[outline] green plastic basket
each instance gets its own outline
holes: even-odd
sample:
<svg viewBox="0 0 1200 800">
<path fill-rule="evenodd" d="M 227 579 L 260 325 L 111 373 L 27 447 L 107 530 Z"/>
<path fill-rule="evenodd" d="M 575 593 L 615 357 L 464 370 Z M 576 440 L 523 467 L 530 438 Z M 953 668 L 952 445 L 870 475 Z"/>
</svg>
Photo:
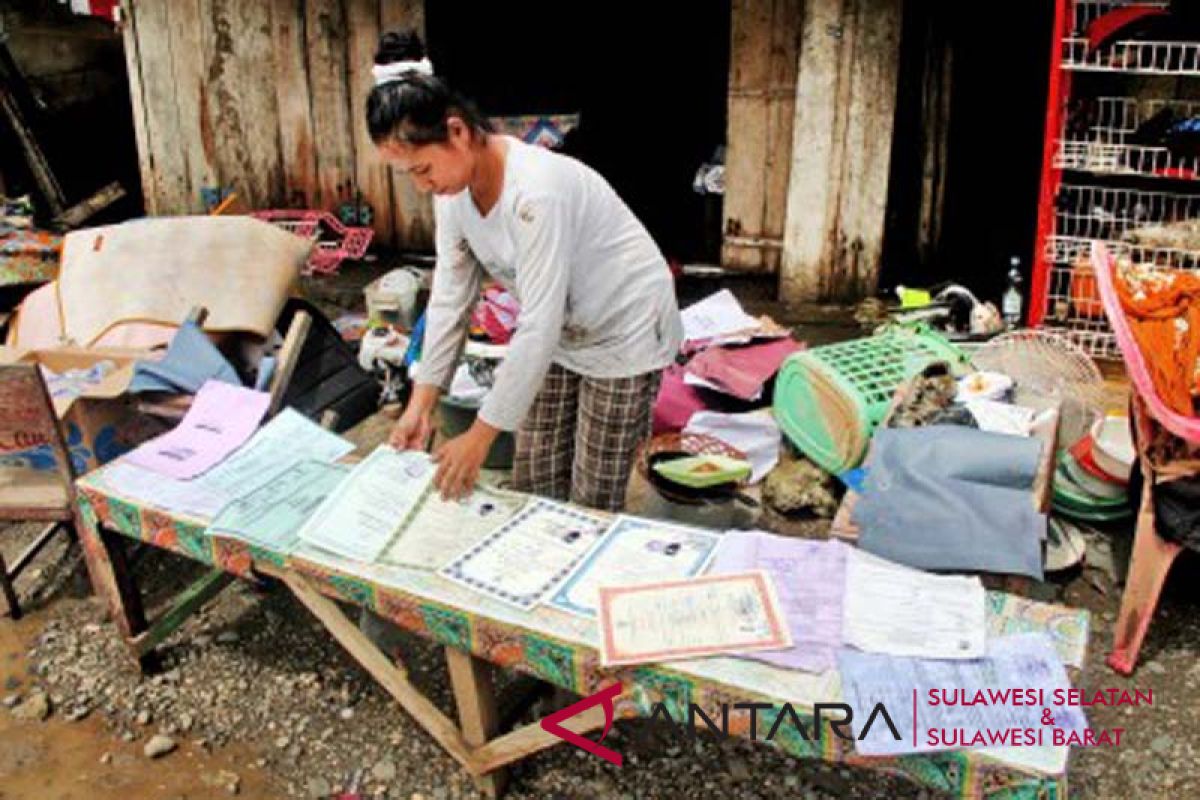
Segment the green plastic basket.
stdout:
<svg viewBox="0 0 1200 800">
<path fill-rule="evenodd" d="M 837 474 L 856 467 L 864 456 L 871 434 L 886 414 L 895 391 L 903 382 L 934 361 L 948 361 L 953 367 L 969 363 L 964 353 L 944 338 L 924 328 L 891 327 L 874 336 L 813 348 L 793 354 L 784 363 L 777 378 L 774 396 L 774 413 L 782 431 L 805 456 L 827 471 Z"/>
</svg>

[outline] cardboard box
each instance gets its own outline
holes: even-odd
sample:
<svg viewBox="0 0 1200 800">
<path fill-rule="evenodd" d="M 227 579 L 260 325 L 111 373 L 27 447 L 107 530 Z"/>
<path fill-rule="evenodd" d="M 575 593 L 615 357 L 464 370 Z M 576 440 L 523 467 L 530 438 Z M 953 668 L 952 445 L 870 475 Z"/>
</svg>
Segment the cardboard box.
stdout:
<svg viewBox="0 0 1200 800">
<path fill-rule="evenodd" d="M 52 398 L 76 474 L 82 474 L 112 460 L 167 429 L 164 422 L 137 412 L 137 399 L 126 393 L 136 361 L 149 355 L 140 351 L 90 349 L 66 347 L 27 351 L 0 346 L 0 363 L 33 363 L 59 374 L 75 369 L 88 369 L 103 361 L 111 361 L 115 366 L 100 381 L 85 387 L 79 396 Z M 4 455 L 4 462 L 34 469 L 54 469 L 54 461 L 48 445 Z"/>
</svg>

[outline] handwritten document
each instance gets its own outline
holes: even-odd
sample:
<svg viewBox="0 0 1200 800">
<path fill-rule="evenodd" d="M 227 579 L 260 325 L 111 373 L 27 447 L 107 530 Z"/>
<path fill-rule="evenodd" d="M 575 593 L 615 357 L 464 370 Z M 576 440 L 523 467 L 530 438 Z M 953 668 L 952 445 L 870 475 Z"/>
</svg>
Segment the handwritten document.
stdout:
<svg viewBox="0 0 1200 800">
<path fill-rule="evenodd" d="M 1043 634 L 1019 634 L 992 640 L 985 658 L 970 660 L 936 660 L 904 658 L 845 650 L 839 656 L 844 696 L 855 712 L 854 730 L 856 739 L 874 704 L 882 702 L 901 736 L 897 741 L 883 724 L 873 724 L 865 739 L 856 742 L 856 750 L 865 755 L 892 755 L 963 748 L 945 745 L 974 741 L 977 733 L 992 741 L 1006 731 L 1021 730 L 1021 745 L 1027 745 L 1029 732 L 1043 731 L 1044 745 L 985 747 L 982 752 L 1005 761 L 1025 764 L 1051 772 L 1061 772 L 1066 763 L 1066 747 L 1052 748 L 1052 728 L 1082 732 L 1088 725 L 1079 707 L 1053 705 L 1053 692 L 1070 688 L 1067 676 L 1050 639 Z M 1047 704 L 987 703 L 974 705 L 930 703 L 929 692 L 962 690 L 970 698 L 980 691 L 994 695 L 1006 689 L 1041 690 Z M 1042 721 L 1045 708 L 1052 709 L 1053 726 Z"/>
<path fill-rule="evenodd" d="M 269 404 L 269 394 L 211 380 L 201 387 L 185 417 L 175 428 L 143 444 L 124 457 L 127 462 L 175 479 L 190 479 L 212 468 L 250 438 L 265 414 Z"/>
<path fill-rule="evenodd" d="M 818 541 L 779 536 L 759 531 L 728 531 L 724 535 L 709 567 L 709 573 L 732 573 L 761 569 L 771 577 L 789 628 L 793 645 L 790 649 L 750 653 L 749 657 L 783 667 L 818 672 L 836 668 L 836 653 L 842 642 L 842 604 L 845 587 L 846 558 L 849 546 L 837 540 Z"/>
<path fill-rule="evenodd" d="M 609 528 L 596 548 L 584 558 L 553 595 L 550 602 L 555 607 L 581 616 L 594 617 L 599 599 L 598 588 L 604 585 L 625 585 L 682 578 L 700 574 L 707 565 L 720 540 L 720 535 L 710 531 L 637 518 L 620 516 Z"/>
<path fill-rule="evenodd" d="M 723 653 L 785 648 L 791 645 L 788 629 L 770 580 L 764 571 L 731 575 L 710 575 L 682 580 L 627 586 L 607 586 L 600 589 L 598 616 L 601 636 L 601 662 L 607 666 L 695 658 Z"/>
<path fill-rule="evenodd" d="M 375 561 L 402 527 L 427 489 L 434 475 L 434 466 L 425 452 L 399 451 L 382 444 L 354 468 L 300 530 L 299 538 L 314 546 L 354 560 L 370 563 Z"/>
<path fill-rule="evenodd" d="M 528 611 L 538 605 L 551 590 L 566 577 L 584 555 L 595 545 L 604 529 L 604 519 L 566 505 L 535 497 L 517 515 L 451 561 L 440 573 L 445 577 L 506 603 Z"/>
<path fill-rule="evenodd" d="M 350 467 L 314 461 L 306 461 L 292 466 L 262 485 L 225 506 L 210 526 L 208 534 L 235 538 L 279 553 L 290 554 L 298 539 L 297 532 L 350 472 Z"/>
<path fill-rule="evenodd" d="M 986 613 L 985 592 L 978 578 L 934 575 L 893 563 L 851 547 L 847 555 L 843 621 L 843 636 L 846 644 L 866 651 L 925 658 L 979 658 L 985 653 Z"/>
<path fill-rule="evenodd" d="M 434 570 L 444 567 L 455 557 L 476 544 L 519 511 L 528 498 L 523 495 L 480 486 L 465 500 L 446 500 L 436 491 L 429 490 L 408 524 L 380 557 L 380 563 Z"/>
</svg>

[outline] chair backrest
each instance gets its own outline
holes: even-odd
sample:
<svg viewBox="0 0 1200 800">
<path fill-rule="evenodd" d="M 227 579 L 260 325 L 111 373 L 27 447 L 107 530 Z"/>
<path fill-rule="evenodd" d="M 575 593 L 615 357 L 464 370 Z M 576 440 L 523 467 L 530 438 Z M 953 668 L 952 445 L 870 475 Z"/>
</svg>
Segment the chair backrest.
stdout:
<svg viewBox="0 0 1200 800">
<path fill-rule="evenodd" d="M 0 365 L 0 463 L 7 456 L 19 452 L 36 450 L 54 458 L 56 469 L 69 487 L 75 478 L 71 461 L 47 387 L 37 366 L 32 364 Z"/>
</svg>

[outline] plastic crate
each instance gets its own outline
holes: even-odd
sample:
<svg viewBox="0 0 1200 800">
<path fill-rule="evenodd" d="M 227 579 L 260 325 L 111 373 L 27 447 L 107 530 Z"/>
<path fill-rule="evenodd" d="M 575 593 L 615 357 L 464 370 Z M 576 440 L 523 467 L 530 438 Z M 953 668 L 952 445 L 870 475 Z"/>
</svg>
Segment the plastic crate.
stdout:
<svg viewBox="0 0 1200 800">
<path fill-rule="evenodd" d="M 964 353 L 942 337 L 926 329 L 892 327 L 874 336 L 814 348 L 789 356 L 777 376 L 774 398 L 774 413 L 782 431 L 803 454 L 825 470 L 837 474 L 853 468 L 861 462 L 871 435 L 886 414 L 895 391 L 904 381 L 934 361 L 947 361 L 954 365 L 963 365 L 969 362 Z"/>
</svg>

